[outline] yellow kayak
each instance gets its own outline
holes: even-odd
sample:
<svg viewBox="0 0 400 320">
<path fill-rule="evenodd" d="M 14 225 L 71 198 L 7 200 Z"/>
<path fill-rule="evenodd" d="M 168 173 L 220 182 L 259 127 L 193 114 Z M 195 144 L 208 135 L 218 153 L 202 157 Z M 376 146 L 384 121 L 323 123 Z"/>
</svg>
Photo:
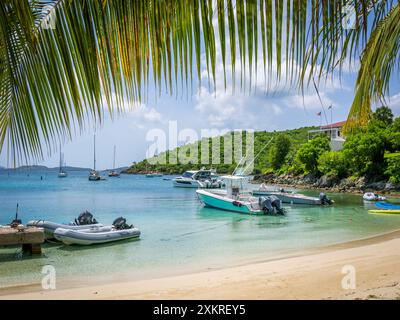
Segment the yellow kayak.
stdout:
<svg viewBox="0 0 400 320">
<path fill-rule="evenodd" d="M 377 209 L 375 210 L 368 210 L 369 213 L 378 214 L 400 214 L 400 209 L 392 209 L 394 210 L 387 209 L 389 210 L 381 209 L 382 210 Z"/>
</svg>

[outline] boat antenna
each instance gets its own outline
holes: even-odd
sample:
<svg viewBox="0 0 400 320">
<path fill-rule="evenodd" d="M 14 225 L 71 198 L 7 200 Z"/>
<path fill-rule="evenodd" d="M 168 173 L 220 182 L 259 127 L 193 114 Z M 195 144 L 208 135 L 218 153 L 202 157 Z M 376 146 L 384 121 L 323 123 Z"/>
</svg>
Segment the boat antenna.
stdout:
<svg viewBox="0 0 400 320">
<path fill-rule="evenodd" d="M 15 220 L 17 221 L 18 220 L 18 216 L 19 204 L 17 203 L 16 209 Z"/>
<path fill-rule="evenodd" d="M 268 146 L 272 141 L 274 138 L 274 136 L 272 136 L 270 140 L 265 144 L 257 154 L 247 165 L 242 172 L 245 173 L 247 169 L 248 169 L 250 165 L 254 163 L 254 162 L 260 155 Z M 246 157 L 242 157 L 242 158 L 239 162 L 238 166 L 235 169 L 233 173 L 233 175 L 236 175 L 237 170 L 239 166 L 240 166 L 243 159 L 247 158 L 247 154 L 246 152 Z"/>
</svg>

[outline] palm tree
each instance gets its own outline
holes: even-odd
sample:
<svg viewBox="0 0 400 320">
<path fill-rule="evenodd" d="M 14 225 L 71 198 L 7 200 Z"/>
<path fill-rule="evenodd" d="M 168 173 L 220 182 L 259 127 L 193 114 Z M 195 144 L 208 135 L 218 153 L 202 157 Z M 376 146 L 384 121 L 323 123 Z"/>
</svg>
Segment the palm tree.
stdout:
<svg viewBox="0 0 400 320">
<path fill-rule="evenodd" d="M 211 84 L 215 86 L 216 61 L 217 57 L 216 43 L 218 38 L 226 85 L 226 76 L 234 78 L 238 71 L 241 75 L 240 89 L 253 84 L 246 84 L 244 74 L 247 67 L 256 77 L 259 47 L 262 56 L 263 70 L 269 81 L 279 81 L 284 78 L 295 86 L 306 87 L 312 82 L 316 86 L 334 72 L 360 59 L 354 99 L 349 114 L 348 127 L 367 123 L 371 113 L 371 103 L 381 100 L 388 94 L 389 81 L 399 64 L 400 26 L 400 9 L 398 1 L 382 0 L 355 1 L 351 0 L 180 0 L 1 0 L 0 5 L 0 146 L 8 145 L 18 160 L 41 159 L 45 147 L 51 152 L 61 139 L 69 138 L 89 125 L 89 120 L 102 121 L 105 105 L 112 116 L 123 111 L 124 101 L 136 102 L 146 99 L 147 89 L 152 84 L 160 94 L 163 88 L 170 93 L 179 89 L 178 78 L 184 90 L 191 90 L 194 76 L 201 84 L 201 55 L 204 54 Z M 232 74 L 227 76 L 225 68 L 228 63 L 232 66 Z M 276 66 L 276 74 L 271 70 Z"/>
</svg>

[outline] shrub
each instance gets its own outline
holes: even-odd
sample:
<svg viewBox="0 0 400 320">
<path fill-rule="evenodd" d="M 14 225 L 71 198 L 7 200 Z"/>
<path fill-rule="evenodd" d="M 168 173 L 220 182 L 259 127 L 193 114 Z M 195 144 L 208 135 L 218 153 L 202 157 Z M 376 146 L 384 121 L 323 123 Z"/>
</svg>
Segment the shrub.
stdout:
<svg viewBox="0 0 400 320">
<path fill-rule="evenodd" d="M 386 169 L 385 174 L 389 176 L 389 178 L 390 182 L 395 183 L 400 183 L 400 157 L 392 157 L 394 158 L 389 158 L 387 161 L 388 164 Z"/>
<path fill-rule="evenodd" d="M 338 178 L 342 178 L 346 176 L 347 167 L 346 162 L 344 156 L 342 152 L 327 151 L 320 155 L 318 162 L 318 170 L 325 175 L 329 176 L 333 176 Z"/>
<path fill-rule="evenodd" d="M 290 150 L 291 143 L 290 140 L 287 135 L 283 134 L 279 134 L 274 140 L 269 152 L 269 161 L 273 169 L 276 170 L 280 169 L 285 162 L 285 159 Z"/>
<path fill-rule="evenodd" d="M 309 172 L 318 172 L 318 159 L 321 154 L 325 152 L 330 150 L 329 141 L 329 137 L 325 136 L 318 136 L 313 139 L 307 143 L 302 145 L 298 150 L 296 155 L 295 164 L 296 162 L 300 163 L 306 173 Z"/>
</svg>

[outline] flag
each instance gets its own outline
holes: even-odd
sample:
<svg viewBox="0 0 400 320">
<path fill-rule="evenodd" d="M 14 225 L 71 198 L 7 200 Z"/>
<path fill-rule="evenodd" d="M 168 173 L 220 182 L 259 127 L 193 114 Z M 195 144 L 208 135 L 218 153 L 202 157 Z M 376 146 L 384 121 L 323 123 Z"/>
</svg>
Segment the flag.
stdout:
<svg viewBox="0 0 400 320">
<path fill-rule="evenodd" d="M 323 113 L 319 112 L 318 111 L 317 116 L 321 116 L 321 114 Z"/>
</svg>

